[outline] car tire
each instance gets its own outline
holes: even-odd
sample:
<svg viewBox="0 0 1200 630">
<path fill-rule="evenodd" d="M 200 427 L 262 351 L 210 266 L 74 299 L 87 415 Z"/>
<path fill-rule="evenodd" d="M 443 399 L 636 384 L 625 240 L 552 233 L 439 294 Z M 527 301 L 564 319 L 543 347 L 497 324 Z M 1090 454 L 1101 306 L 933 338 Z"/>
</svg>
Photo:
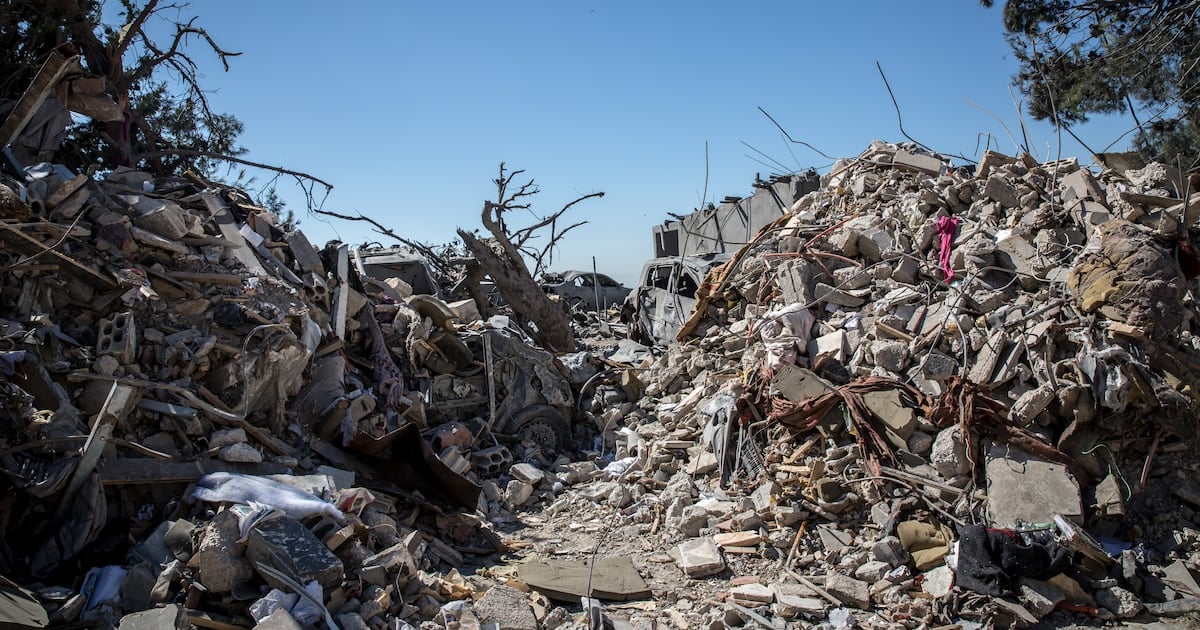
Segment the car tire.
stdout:
<svg viewBox="0 0 1200 630">
<path fill-rule="evenodd" d="M 508 424 L 510 430 L 506 432 L 522 439 L 527 439 L 544 448 L 556 451 L 570 447 L 571 435 L 569 422 L 559 410 L 549 405 L 535 405 L 520 411 Z"/>
</svg>

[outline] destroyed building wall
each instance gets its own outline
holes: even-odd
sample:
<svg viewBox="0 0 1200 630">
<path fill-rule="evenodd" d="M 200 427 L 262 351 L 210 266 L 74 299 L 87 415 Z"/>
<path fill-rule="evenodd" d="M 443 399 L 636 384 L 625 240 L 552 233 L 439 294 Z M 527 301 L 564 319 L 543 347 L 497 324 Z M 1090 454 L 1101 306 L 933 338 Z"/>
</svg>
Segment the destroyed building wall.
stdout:
<svg viewBox="0 0 1200 630">
<path fill-rule="evenodd" d="M 698 210 L 677 220 L 672 220 L 652 227 L 654 258 L 673 256 L 693 256 L 731 252 L 751 240 L 760 228 L 790 211 L 792 204 L 801 197 L 819 187 L 819 178 L 813 170 L 804 173 L 773 178 L 769 181 L 756 182 L 754 195 L 743 198 L 728 198 L 714 207 Z"/>
</svg>

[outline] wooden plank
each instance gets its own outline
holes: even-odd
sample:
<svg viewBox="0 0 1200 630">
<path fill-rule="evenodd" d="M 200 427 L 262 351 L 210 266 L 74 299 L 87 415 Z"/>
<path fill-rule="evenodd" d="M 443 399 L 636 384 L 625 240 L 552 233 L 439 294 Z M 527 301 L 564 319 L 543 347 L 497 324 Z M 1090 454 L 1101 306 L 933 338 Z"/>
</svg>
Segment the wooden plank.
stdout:
<svg viewBox="0 0 1200 630">
<path fill-rule="evenodd" d="M 78 56 L 67 58 L 54 50 L 48 57 L 39 70 L 33 81 L 27 88 L 0 128 L 0 147 L 5 147 L 15 142 L 59 82 L 69 73 L 82 71 Z"/>
<path fill-rule="evenodd" d="M 232 215 L 222 200 L 212 193 L 204 193 L 202 197 L 205 204 L 217 225 L 224 239 L 236 244 L 234 251 L 235 255 L 254 275 L 265 276 L 267 272 L 253 251 L 246 243 Z"/>
<path fill-rule="evenodd" d="M 226 472 L 256 475 L 286 474 L 289 470 L 286 466 L 272 462 L 252 463 L 233 463 L 212 459 L 206 459 L 187 462 L 172 461 L 150 458 L 123 458 L 104 460 L 98 468 L 102 484 L 106 486 L 171 483 L 190 483 L 207 474 L 218 472 Z"/>
<path fill-rule="evenodd" d="M 79 263 L 58 251 L 48 248 L 37 240 L 13 227 L 5 225 L 0 225 L 3 229 L 0 233 L 0 237 L 11 245 L 17 252 L 29 257 L 36 256 L 46 256 L 66 265 L 67 270 L 75 274 L 84 280 L 95 285 L 102 290 L 114 289 L 118 286 L 115 280 Z"/>
<path fill-rule="evenodd" d="M 168 271 L 167 275 L 175 280 L 197 282 L 213 284 L 236 285 L 241 285 L 246 277 L 239 274 L 211 273 L 201 272 L 172 271 Z"/>
</svg>

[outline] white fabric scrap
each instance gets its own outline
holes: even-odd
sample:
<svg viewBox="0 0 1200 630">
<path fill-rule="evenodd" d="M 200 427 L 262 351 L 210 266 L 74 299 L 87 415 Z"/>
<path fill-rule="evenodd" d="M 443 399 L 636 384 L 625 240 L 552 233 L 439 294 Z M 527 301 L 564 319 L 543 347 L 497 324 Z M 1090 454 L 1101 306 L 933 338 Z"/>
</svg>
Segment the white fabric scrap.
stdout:
<svg viewBox="0 0 1200 630">
<path fill-rule="evenodd" d="M 248 504 L 255 502 L 279 509 L 292 518 L 301 519 L 314 514 L 324 514 L 339 520 L 344 519 L 344 514 L 333 505 L 309 493 L 284 483 L 260 477 L 226 472 L 217 472 L 206 475 L 198 480 L 192 498 L 208 502 L 217 503 L 222 502 Z"/>
</svg>

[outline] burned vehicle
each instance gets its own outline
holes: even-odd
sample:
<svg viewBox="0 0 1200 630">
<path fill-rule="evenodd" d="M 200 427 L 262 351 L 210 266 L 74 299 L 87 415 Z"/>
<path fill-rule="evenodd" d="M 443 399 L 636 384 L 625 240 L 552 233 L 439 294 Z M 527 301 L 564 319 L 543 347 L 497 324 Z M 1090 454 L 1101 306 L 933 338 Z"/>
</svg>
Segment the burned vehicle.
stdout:
<svg viewBox="0 0 1200 630">
<path fill-rule="evenodd" d="M 728 254 L 711 254 L 703 256 L 669 257 L 652 259 L 644 265 L 640 278 L 640 284 L 630 293 L 622 308 L 622 321 L 628 325 L 630 338 L 641 343 L 667 345 L 674 341 L 677 334 L 690 315 L 696 304 L 696 293 L 709 270 L 729 260 L 732 256 Z"/>
<path fill-rule="evenodd" d="M 545 293 L 559 296 L 563 303 L 572 310 L 603 311 L 612 306 L 622 304 L 632 290 L 608 276 L 587 271 L 569 270 L 561 273 L 549 272 L 543 275 L 540 285 Z"/>
<path fill-rule="evenodd" d="M 442 296 L 441 288 L 427 258 L 419 253 L 407 248 L 397 246 L 389 248 L 375 247 L 357 247 L 350 250 L 350 258 L 363 284 L 377 289 L 382 288 L 381 284 L 390 279 L 398 279 L 411 289 L 411 294 Z"/>
</svg>

